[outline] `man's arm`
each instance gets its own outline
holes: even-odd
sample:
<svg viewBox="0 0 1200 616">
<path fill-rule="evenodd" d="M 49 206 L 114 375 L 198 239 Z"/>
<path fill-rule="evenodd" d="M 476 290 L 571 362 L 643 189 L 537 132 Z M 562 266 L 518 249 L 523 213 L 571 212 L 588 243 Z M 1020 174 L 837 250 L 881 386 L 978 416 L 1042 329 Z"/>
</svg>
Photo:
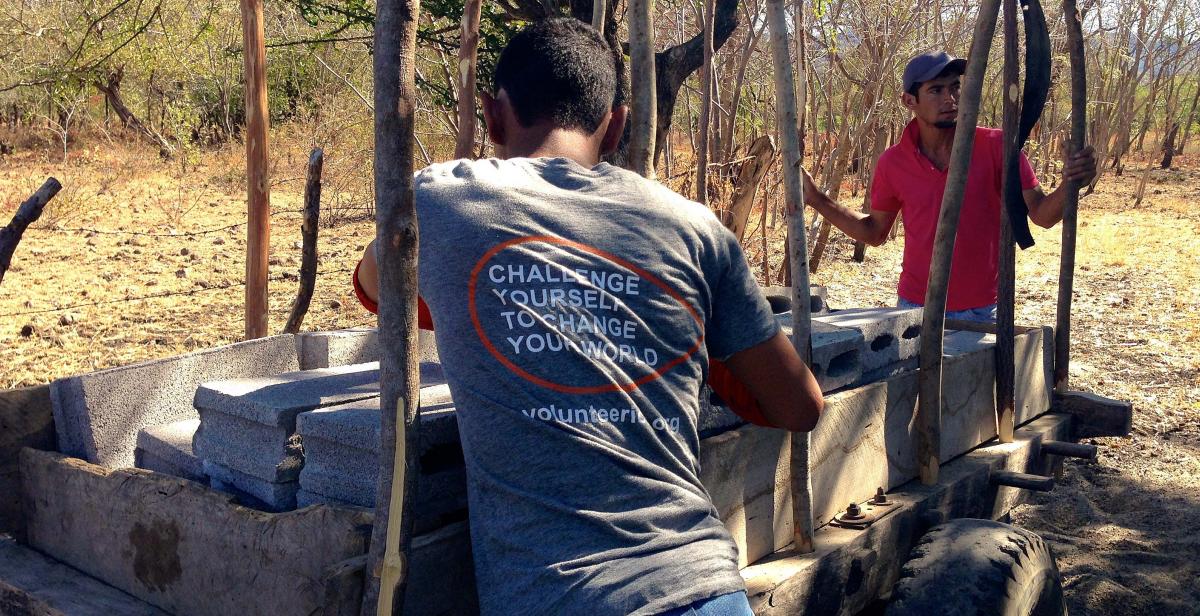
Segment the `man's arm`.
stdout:
<svg viewBox="0 0 1200 616">
<path fill-rule="evenodd" d="M 815 378 L 809 369 L 800 359 L 788 338 L 781 333 L 777 333 L 774 337 L 730 356 L 724 363 L 733 375 L 742 383 L 757 402 L 762 414 L 771 425 L 791 431 L 808 432 L 815 427 L 824 407 L 823 395 Z"/>
<path fill-rule="evenodd" d="M 818 189 L 807 171 L 802 167 L 805 203 L 811 206 L 833 225 L 852 238 L 873 246 L 879 246 L 886 242 L 898 213 L 873 209 L 867 214 L 853 210 L 840 204 Z"/>
<path fill-rule="evenodd" d="M 373 302 L 378 303 L 378 268 L 374 249 L 376 240 L 372 239 L 364 250 L 364 253 L 358 267 L 358 282 L 361 289 L 366 296 Z"/>
<path fill-rule="evenodd" d="M 1089 145 L 1077 153 L 1064 158 L 1063 181 L 1050 195 L 1043 192 L 1041 185 L 1022 191 L 1029 213 L 1030 220 L 1042 228 L 1051 228 L 1062 220 L 1067 194 L 1067 182 L 1078 181 L 1080 186 L 1088 186 L 1096 176 L 1097 164 L 1093 147 Z"/>
</svg>

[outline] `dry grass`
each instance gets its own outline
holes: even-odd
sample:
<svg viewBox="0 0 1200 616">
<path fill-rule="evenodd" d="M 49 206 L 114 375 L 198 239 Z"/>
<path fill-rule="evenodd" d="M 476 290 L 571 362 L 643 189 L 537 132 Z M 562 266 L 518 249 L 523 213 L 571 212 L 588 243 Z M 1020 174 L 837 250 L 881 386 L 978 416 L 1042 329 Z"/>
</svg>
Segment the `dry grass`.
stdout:
<svg viewBox="0 0 1200 616">
<path fill-rule="evenodd" d="M 1193 613 L 1200 600 L 1196 556 L 1200 551 L 1200 423 L 1200 290 L 1200 174 L 1195 156 L 1177 157 L 1181 171 L 1153 172 L 1143 206 L 1132 208 L 1135 179 L 1106 177 L 1095 194 L 1084 199 L 1080 225 L 1071 376 L 1072 386 L 1135 402 L 1137 412 L 1132 439 L 1105 439 L 1100 461 L 1092 466 L 1069 464 L 1063 487 L 1014 512 L 1015 521 L 1048 535 L 1061 559 L 1073 613 Z M 74 152 L 68 164 L 57 163 L 57 155 L 25 152 L 0 159 L 0 217 L 5 221 L 48 174 L 58 177 L 66 187 L 36 226 L 27 233 L 0 288 L 0 388 L 44 383 L 59 377 L 228 343 L 241 339 L 245 244 L 242 152 L 237 148 L 211 153 L 187 168 L 158 161 L 151 151 L 118 143 Z M 350 271 L 373 232 L 362 154 L 349 144 L 325 150 L 336 211 L 321 231 L 321 272 L 305 329 L 332 329 L 372 323 L 374 318 L 359 307 L 349 286 Z M 296 287 L 302 179 L 307 147 L 275 147 L 269 329 L 282 330 Z M 900 241 L 869 251 L 865 265 L 850 261 L 850 243 L 836 234 L 814 283 L 827 285 L 834 307 L 891 305 L 900 261 Z M 1018 322 L 1026 324 L 1053 324 L 1060 243 L 1058 229 L 1036 232 L 1037 246 L 1019 255 Z M 748 252 L 757 271 L 759 251 L 752 240 Z"/>
</svg>

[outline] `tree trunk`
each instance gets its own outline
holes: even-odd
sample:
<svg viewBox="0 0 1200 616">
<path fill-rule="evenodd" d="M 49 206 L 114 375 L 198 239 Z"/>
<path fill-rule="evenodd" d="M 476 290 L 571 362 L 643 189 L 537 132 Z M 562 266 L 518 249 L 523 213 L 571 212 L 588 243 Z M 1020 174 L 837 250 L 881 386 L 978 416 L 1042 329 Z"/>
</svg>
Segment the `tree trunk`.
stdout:
<svg viewBox="0 0 1200 616">
<path fill-rule="evenodd" d="M 628 163 L 632 170 L 646 177 L 654 177 L 655 140 L 664 141 L 661 135 L 656 135 L 655 124 L 658 117 L 656 94 L 656 72 L 654 50 L 654 32 L 653 28 L 654 0 L 629 0 L 630 71 L 631 75 L 632 103 L 628 155 Z"/>
<path fill-rule="evenodd" d="M 118 116 L 124 126 L 131 129 L 142 138 L 159 147 L 161 156 L 168 157 L 174 154 L 175 147 L 161 135 L 151 129 L 140 120 L 128 107 L 121 96 L 120 89 L 124 68 L 119 68 L 107 72 L 103 80 L 95 79 L 93 84 L 105 97 L 107 103 Z"/>
<path fill-rule="evenodd" d="M 414 492 L 419 474 L 418 444 L 419 376 L 417 369 L 417 273 L 418 231 L 412 188 L 415 110 L 417 106 L 414 79 L 418 0 L 378 0 L 373 52 L 375 153 L 376 243 L 379 254 L 379 333 L 381 350 L 380 447 L 374 527 L 372 532 L 362 609 L 363 616 L 375 614 L 402 614 L 414 516 Z"/>
<path fill-rule="evenodd" d="M 714 6 L 714 0 L 704 0 L 703 46 L 701 79 L 703 84 L 698 135 L 698 145 L 696 199 L 700 204 L 707 204 L 709 150 L 714 74 L 712 42 L 712 33 Z"/>
<path fill-rule="evenodd" d="M 1173 158 L 1176 152 L 1175 143 L 1180 127 L 1179 122 L 1175 122 L 1165 138 L 1162 149 L 1163 157 L 1159 167 L 1162 169 L 1171 169 Z"/>
<path fill-rule="evenodd" d="M 454 155 L 456 159 L 468 158 L 472 155 L 475 138 L 476 121 L 475 106 L 475 99 L 477 64 L 477 56 L 482 0 L 466 0 L 462 25 L 458 67 L 458 78 L 457 125 L 458 131 Z"/>
</svg>

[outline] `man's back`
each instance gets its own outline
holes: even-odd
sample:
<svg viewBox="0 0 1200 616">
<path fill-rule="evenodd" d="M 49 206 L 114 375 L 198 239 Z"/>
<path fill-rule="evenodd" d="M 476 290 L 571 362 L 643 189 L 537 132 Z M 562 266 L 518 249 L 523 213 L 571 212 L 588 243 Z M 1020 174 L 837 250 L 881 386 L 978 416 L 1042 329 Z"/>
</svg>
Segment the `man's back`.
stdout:
<svg viewBox="0 0 1200 616">
<path fill-rule="evenodd" d="M 605 164 L 589 169 L 565 158 L 462 161 L 433 166 L 417 175 L 415 186 L 421 235 L 419 263 L 422 295 L 430 306 L 438 333 L 439 352 L 456 402 L 468 471 L 472 533 L 483 610 L 487 613 L 597 613 L 597 606 L 609 606 L 613 613 L 652 613 L 742 589 L 734 547 L 713 510 L 696 468 L 698 393 L 709 354 L 721 359 L 775 336 L 775 324 L 735 240 L 706 209 L 632 173 Z"/>
</svg>

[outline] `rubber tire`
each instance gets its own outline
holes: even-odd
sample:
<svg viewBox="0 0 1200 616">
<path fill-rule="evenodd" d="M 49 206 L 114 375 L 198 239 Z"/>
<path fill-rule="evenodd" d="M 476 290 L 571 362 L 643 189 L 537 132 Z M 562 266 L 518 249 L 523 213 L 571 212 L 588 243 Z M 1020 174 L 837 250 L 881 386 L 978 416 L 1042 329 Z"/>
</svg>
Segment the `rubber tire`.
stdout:
<svg viewBox="0 0 1200 616">
<path fill-rule="evenodd" d="M 886 612 L 887 616 L 928 616 L 945 615 L 968 616 L 1065 616 L 1067 612 L 1062 587 L 1062 580 L 1053 555 L 1043 539 L 1035 533 L 1007 524 L 983 519 L 957 519 L 933 528 L 921 538 L 901 571 Z"/>
</svg>

